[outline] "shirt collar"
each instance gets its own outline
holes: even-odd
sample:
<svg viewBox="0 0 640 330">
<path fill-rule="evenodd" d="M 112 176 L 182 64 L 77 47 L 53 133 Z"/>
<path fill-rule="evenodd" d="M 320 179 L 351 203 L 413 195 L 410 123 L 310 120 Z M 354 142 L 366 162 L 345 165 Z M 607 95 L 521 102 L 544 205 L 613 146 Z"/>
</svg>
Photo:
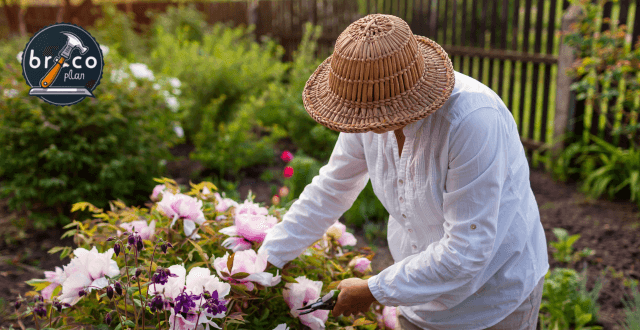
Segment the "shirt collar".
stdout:
<svg viewBox="0 0 640 330">
<path fill-rule="evenodd" d="M 423 123 L 425 118 L 413 122 L 404 127 L 403 131 L 403 135 L 413 137 L 416 133 L 416 132 Z"/>
</svg>

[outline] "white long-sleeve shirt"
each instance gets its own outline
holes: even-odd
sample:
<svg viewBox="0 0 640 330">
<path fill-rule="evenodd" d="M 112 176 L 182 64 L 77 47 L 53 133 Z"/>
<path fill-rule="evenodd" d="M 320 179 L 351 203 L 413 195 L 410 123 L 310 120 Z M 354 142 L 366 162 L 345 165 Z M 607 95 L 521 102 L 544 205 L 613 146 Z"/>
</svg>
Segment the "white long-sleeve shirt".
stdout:
<svg viewBox="0 0 640 330">
<path fill-rule="evenodd" d="M 269 253 L 268 260 L 278 268 L 295 258 L 314 242 L 350 207 L 370 179 L 376 196 L 390 214 L 388 225 L 388 242 L 395 264 L 369 279 L 367 284 L 376 300 L 385 306 L 396 306 L 413 323 L 426 329 L 484 329 L 494 325 L 510 314 L 525 300 L 549 269 L 546 241 L 536 201 L 530 186 L 528 164 L 513 116 L 499 97 L 490 89 L 471 77 L 455 71 L 455 87 L 448 101 L 432 115 L 404 127 L 405 141 L 400 158 L 396 137 L 393 132 L 341 133 L 328 163 L 304 190 L 280 223 L 269 232 L 260 249 Z"/>
</svg>

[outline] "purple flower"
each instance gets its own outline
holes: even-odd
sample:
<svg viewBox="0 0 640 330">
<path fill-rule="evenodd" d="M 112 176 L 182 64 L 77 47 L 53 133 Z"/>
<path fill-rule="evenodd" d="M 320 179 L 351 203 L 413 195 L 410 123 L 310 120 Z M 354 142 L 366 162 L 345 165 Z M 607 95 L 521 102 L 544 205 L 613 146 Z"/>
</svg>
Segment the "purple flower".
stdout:
<svg viewBox="0 0 640 330">
<path fill-rule="evenodd" d="M 108 286 L 106 290 L 107 295 L 109 299 L 112 299 L 114 294 L 114 290 L 112 286 Z"/>
<path fill-rule="evenodd" d="M 173 248 L 173 245 L 171 243 L 167 242 L 161 245 L 161 249 L 166 255 L 167 249 L 168 248 Z"/>
<path fill-rule="evenodd" d="M 154 313 L 159 310 L 163 310 L 169 302 L 164 300 L 161 294 L 156 294 L 151 300 L 148 304 L 149 308 L 150 308 L 152 313 Z"/>
<path fill-rule="evenodd" d="M 176 314 L 181 314 L 185 319 L 188 314 L 193 314 L 196 307 L 196 303 L 201 297 L 201 295 L 190 294 L 184 291 L 178 295 L 175 300 L 174 306 L 174 310 Z"/>
<path fill-rule="evenodd" d="M 164 268 L 158 267 L 152 277 L 152 283 L 157 284 L 163 285 L 167 283 L 168 279 L 168 277 L 178 277 L 178 275 L 174 274 L 172 274 L 170 270 L 166 268 Z"/>
<path fill-rule="evenodd" d="M 136 231 L 131 234 L 130 234 L 128 238 L 128 242 L 129 246 L 134 247 L 136 247 L 137 251 L 141 251 L 143 248 L 143 246 L 142 239 L 137 231 Z"/>
<path fill-rule="evenodd" d="M 21 306 L 22 302 L 19 300 L 17 301 L 16 301 L 14 306 L 17 311 Z"/>
<path fill-rule="evenodd" d="M 114 283 L 114 288 L 116 292 L 118 295 L 122 295 L 123 292 L 122 289 L 121 283 L 118 281 L 116 281 L 115 285 Z"/>
<path fill-rule="evenodd" d="M 219 299 L 217 290 L 212 292 L 214 293 L 210 293 L 206 290 L 204 294 L 206 301 L 203 306 L 207 312 L 214 315 L 225 311 L 226 313 L 227 309 L 225 305 L 227 301 Z"/>
<path fill-rule="evenodd" d="M 117 242 L 114 246 L 114 252 L 117 258 L 118 254 L 119 255 L 121 248 L 120 244 L 118 243 Z"/>
<path fill-rule="evenodd" d="M 34 313 L 42 318 L 45 317 L 46 317 L 47 312 L 44 306 L 44 305 L 39 303 L 35 309 L 34 308 Z"/>
<path fill-rule="evenodd" d="M 105 317 L 105 324 L 110 325 L 110 324 L 112 320 L 110 313 L 107 313 Z"/>
</svg>

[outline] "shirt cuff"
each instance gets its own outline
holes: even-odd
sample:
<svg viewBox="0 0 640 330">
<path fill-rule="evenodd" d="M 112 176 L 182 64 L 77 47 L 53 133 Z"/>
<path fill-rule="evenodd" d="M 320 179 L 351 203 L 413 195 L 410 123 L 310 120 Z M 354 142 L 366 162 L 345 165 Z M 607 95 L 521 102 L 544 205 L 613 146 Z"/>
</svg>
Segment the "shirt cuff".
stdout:
<svg viewBox="0 0 640 330">
<path fill-rule="evenodd" d="M 384 302 L 384 297 L 382 292 L 377 283 L 378 281 L 378 275 L 376 275 L 371 277 L 367 280 L 369 289 L 372 295 L 373 295 L 377 302 L 384 306 L 387 306 Z"/>
<path fill-rule="evenodd" d="M 269 255 L 268 253 L 267 260 L 267 261 L 276 267 L 280 269 L 284 268 L 283 267 L 286 263 L 286 261 L 283 261 L 275 256 Z"/>
</svg>

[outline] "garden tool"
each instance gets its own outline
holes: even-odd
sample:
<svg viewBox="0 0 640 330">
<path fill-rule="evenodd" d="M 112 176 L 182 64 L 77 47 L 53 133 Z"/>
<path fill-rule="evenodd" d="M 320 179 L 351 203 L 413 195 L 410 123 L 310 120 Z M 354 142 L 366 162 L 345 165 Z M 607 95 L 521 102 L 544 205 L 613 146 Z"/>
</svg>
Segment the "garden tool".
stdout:
<svg viewBox="0 0 640 330">
<path fill-rule="evenodd" d="M 338 297 L 340 293 L 340 290 L 331 290 L 330 292 L 316 301 L 312 303 L 310 303 L 303 307 L 297 310 L 307 310 L 298 315 L 303 315 L 311 313 L 317 310 L 333 310 L 337 301 Z"/>
<path fill-rule="evenodd" d="M 68 32 L 63 32 L 61 33 L 67 36 L 67 42 L 66 44 L 59 53 L 54 60 L 55 64 L 49 71 L 41 80 L 40 85 L 42 88 L 46 88 L 50 86 L 57 77 L 65 61 L 70 58 L 72 52 L 77 48 L 83 56 L 90 48 L 84 46 L 82 42 L 77 36 L 72 33 Z"/>
</svg>

